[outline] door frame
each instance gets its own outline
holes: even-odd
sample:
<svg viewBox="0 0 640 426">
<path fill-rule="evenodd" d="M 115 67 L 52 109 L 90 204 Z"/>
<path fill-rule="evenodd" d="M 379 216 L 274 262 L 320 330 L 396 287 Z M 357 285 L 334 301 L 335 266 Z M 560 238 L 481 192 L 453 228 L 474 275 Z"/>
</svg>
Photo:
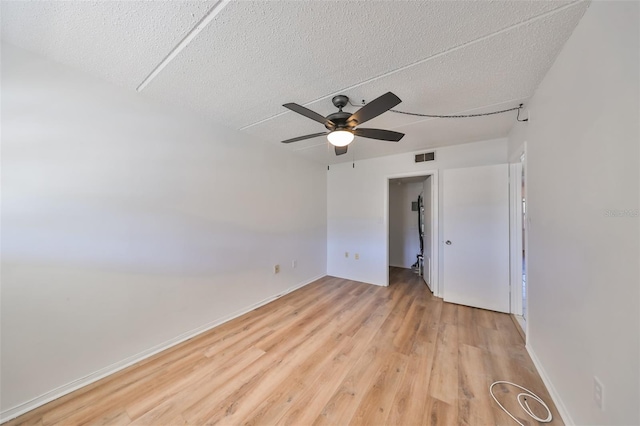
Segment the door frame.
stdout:
<svg viewBox="0 0 640 426">
<path fill-rule="evenodd" d="M 523 223 L 522 216 L 522 169 L 524 166 L 524 187 L 525 197 L 528 198 L 528 190 L 527 143 L 525 142 L 510 165 L 510 246 L 510 278 L 511 300 L 511 312 L 519 323 L 526 335 L 528 335 L 528 321 L 522 316 L 523 312 L 522 276 L 523 270 L 522 247 L 523 249 L 523 227 L 524 229 L 524 249 L 525 253 L 524 266 L 524 272 L 527 282 L 527 292 L 531 284 L 528 278 L 528 267 L 529 249 L 528 245 L 529 239 L 529 223 Z M 527 294 L 527 304 L 529 299 Z"/>
<path fill-rule="evenodd" d="M 431 177 L 431 227 L 432 231 L 431 242 L 431 251 L 432 255 L 431 264 L 431 277 L 433 282 L 431 284 L 433 294 L 437 297 L 441 297 L 440 272 L 441 247 L 440 242 L 441 238 L 440 234 L 439 219 L 439 187 L 438 170 L 428 170 L 387 175 L 385 178 L 384 197 L 384 226 L 386 230 L 385 243 L 385 253 L 386 251 L 385 264 L 387 273 L 386 278 L 386 286 L 389 285 L 389 228 L 389 182 L 394 179 L 412 177 Z"/>
<path fill-rule="evenodd" d="M 522 296 L 522 279 L 521 275 L 523 270 L 522 253 L 523 242 L 522 239 L 522 183 L 521 179 L 522 169 L 522 163 L 518 162 L 509 164 L 510 179 L 509 177 L 510 205 L 510 285 L 511 293 L 510 312 L 515 315 L 523 315 Z"/>
</svg>

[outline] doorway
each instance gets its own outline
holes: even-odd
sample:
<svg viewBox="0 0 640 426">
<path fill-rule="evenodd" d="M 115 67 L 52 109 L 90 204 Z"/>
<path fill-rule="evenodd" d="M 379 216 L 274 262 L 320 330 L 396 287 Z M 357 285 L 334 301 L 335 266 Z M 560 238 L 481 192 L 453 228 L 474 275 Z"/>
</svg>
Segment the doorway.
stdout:
<svg viewBox="0 0 640 426">
<path fill-rule="evenodd" d="M 387 244 L 388 254 L 388 263 L 390 267 L 402 268 L 411 270 L 420 277 L 432 292 L 436 295 L 437 269 L 437 219 L 437 198 L 436 179 L 433 174 L 388 178 L 387 228 L 388 232 Z"/>
<path fill-rule="evenodd" d="M 511 210 L 511 262 L 511 286 L 512 290 L 511 311 L 525 335 L 528 310 L 528 303 L 527 258 L 528 254 L 527 250 L 528 240 L 527 198 L 526 159 L 526 144 L 525 149 L 515 163 L 510 164 Z"/>
<path fill-rule="evenodd" d="M 521 189 L 521 195 L 520 200 L 522 211 L 520 217 L 520 227 L 519 232 L 522 236 L 522 242 L 521 246 L 522 254 L 522 265 L 519 276 L 521 277 L 522 305 L 522 314 L 523 320 L 526 324 L 527 314 L 527 249 L 526 251 L 527 243 L 527 220 L 526 197 L 526 175 L 525 154 L 523 153 L 521 157 L 522 170 L 520 175 L 521 181 L 520 185 Z"/>
</svg>

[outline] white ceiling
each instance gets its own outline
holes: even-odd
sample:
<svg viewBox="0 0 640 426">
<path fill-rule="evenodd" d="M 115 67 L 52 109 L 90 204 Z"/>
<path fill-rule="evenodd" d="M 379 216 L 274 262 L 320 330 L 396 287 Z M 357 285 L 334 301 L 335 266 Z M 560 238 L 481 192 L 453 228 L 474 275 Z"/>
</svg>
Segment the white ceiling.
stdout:
<svg viewBox="0 0 640 426">
<path fill-rule="evenodd" d="M 325 115 L 335 111 L 330 97 L 346 93 L 354 103 L 371 100 L 390 90 L 404 101 L 395 109 L 432 114 L 481 112 L 514 107 L 530 97 L 589 4 L 584 2 L 558 1 L 395 1 L 376 2 L 264 1 L 232 1 L 227 4 L 214 1 L 50 1 L 2 1 L 2 40 L 87 71 L 134 91 L 167 56 L 171 58 L 140 93 L 169 104 L 179 104 L 213 120 L 251 134 L 278 147 L 319 162 L 333 163 L 506 136 L 515 122 L 515 113 L 468 119 L 426 119 L 387 112 L 365 126 L 397 130 L 407 135 L 398 143 L 356 138 L 348 154 L 336 158 L 322 137 L 285 145 L 280 140 L 325 130 L 321 125 L 280 106 L 287 102 L 297 102 Z M 216 6 L 210 22 L 202 19 Z M 191 32 L 188 42 L 180 42 Z M 178 46 L 183 49 L 170 53 Z"/>
</svg>

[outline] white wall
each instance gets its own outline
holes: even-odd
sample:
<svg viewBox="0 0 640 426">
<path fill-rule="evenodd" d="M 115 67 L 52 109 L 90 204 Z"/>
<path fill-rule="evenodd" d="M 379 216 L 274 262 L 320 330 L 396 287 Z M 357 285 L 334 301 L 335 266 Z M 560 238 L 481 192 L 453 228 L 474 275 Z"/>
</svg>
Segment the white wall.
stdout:
<svg viewBox="0 0 640 426">
<path fill-rule="evenodd" d="M 389 259 L 390 265 L 403 268 L 410 268 L 417 260 L 417 256 L 420 252 L 418 217 L 418 212 L 411 210 L 413 202 L 417 201 L 423 190 L 422 182 L 411 182 L 399 184 L 394 181 L 390 181 L 389 188 Z"/>
<path fill-rule="evenodd" d="M 406 153 L 356 162 L 354 169 L 350 163 L 332 165 L 327 175 L 328 186 L 327 225 L 327 271 L 329 275 L 380 285 L 386 285 L 388 280 L 387 255 L 388 178 L 419 175 L 430 170 L 504 163 L 507 161 L 507 139 L 500 139 L 440 148 L 436 151 L 436 161 L 418 163 L 414 162 L 415 153 Z M 344 257 L 344 251 L 361 254 L 359 260 Z"/>
<path fill-rule="evenodd" d="M 179 110 L 157 105 L 139 96 L 4 44 L 2 48 L 2 257 L 1 337 L 2 411 L 6 411 L 45 394 L 37 403 L 66 389 L 50 391 L 97 372 L 104 373 L 201 328 L 206 327 L 326 273 L 326 169 L 232 130 L 206 123 Z M 280 263 L 282 273 L 273 276 L 272 265 Z M 297 269 L 290 267 L 295 258 Z"/>
<path fill-rule="evenodd" d="M 565 420 L 580 425 L 640 425 L 640 334 L 639 217 L 639 127 L 639 2 L 592 2 L 529 104 L 530 119 L 525 132 L 517 129 L 510 137 L 510 152 L 514 153 L 527 140 L 527 206 L 530 220 L 528 252 L 529 284 L 528 345 L 568 416 Z M 600 411 L 593 401 L 593 379 L 595 375 L 604 383 L 605 411 Z M 612 218 L 607 212 L 612 210 L 620 216 Z"/>
</svg>

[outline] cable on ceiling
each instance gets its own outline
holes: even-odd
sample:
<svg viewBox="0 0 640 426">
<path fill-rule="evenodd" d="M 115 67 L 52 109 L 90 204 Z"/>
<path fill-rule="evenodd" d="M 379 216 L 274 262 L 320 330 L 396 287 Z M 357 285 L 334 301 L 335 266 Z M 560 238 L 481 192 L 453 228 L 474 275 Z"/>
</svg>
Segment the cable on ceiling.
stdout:
<svg viewBox="0 0 640 426">
<path fill-rule="evenodd" d="M 528 121 L 528 118 L 524 119 L 520 119 L 520 110 L 523 109 L 523 104 L 519 104 L 519 106 L 507 109 L 482 113 L 471 114 L 455 115 L 446 115 L 426 114 L 411 112 L 396 110 L 392 109 L 388 110 L 394 113 L 407 115 L 414 116 L 430 118 L 469 118 L 476 117 L 487 116 L 505 113 L 518 110 L 517 119 L 518 122 L 524 122 Z M 360 105 L 353 104 L 349 99 L 349 105 L 356 107 L 361 107 L 367 104 L 364 102 Z"/>
</svg>

